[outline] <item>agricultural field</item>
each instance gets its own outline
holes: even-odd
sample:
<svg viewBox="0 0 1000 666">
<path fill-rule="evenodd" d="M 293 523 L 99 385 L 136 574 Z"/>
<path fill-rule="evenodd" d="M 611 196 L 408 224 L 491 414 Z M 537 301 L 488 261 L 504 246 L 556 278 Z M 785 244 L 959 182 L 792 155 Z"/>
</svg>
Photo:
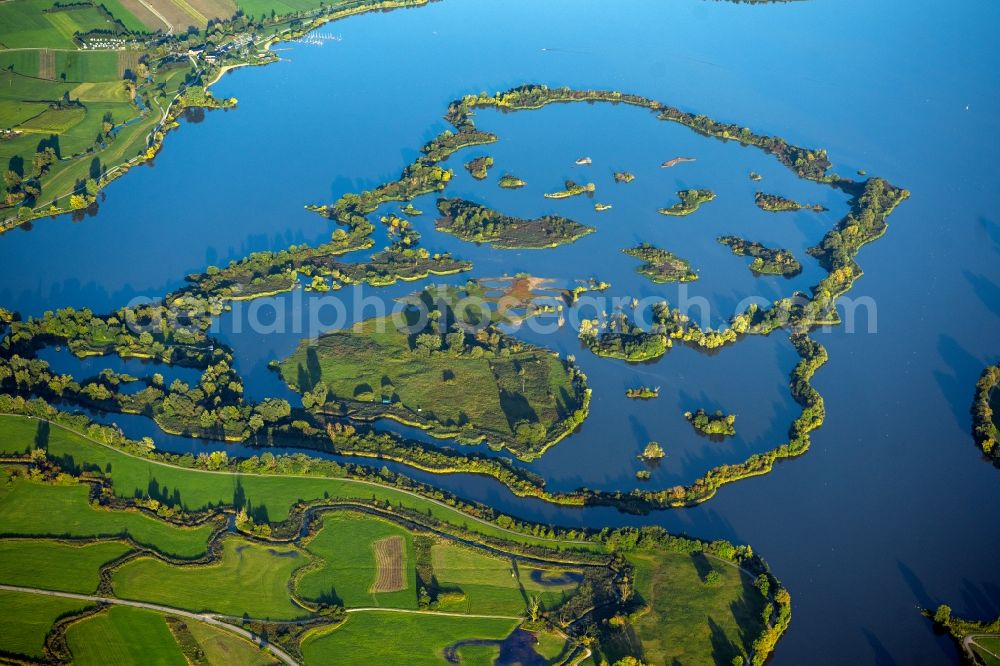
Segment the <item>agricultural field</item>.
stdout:
<svg viewBox="0 0 1000 666">
<path fill-rule="evenodd" d="M 10 585 L 88 594 L 95 592 L 98 586 L 100 568 L 132 550 L 131 546 L 121 542 L 113 541 L 82 543 L 27 539 L 0 540 L 0 583 Z"/>
<path fill-rule="evenodd" d="M 156 664 L 186 666 L 187 662 L 162 615 L 149 610 L 120 606 L 112 606 L 106 610 L 71 625 L 66 631 L 66 640 L 73 657 L 73 663 L 86 666 L 104 666 L 108 664 L 133 664 L 146 663 L 155 655 Z"/>
<path fill-rule="evenodd" d="M 462 640 L 501 640 L 508 636 L 518 623 L 516 619 L 497 619 L 403 614 L 387 611 L 369 611 L 350 614 L 344 623 L 332 629 L 319 630 L 303 639 L 302 649 L 306 662 L 318 664 L 340 663 L 405 664 L 411 665 L 440 664 L 444 661 L 444 649 Z"/>
<path fill-rule="evenodd" d="M 381 519 L 354 513 L 333 512 L 323 515 L 321 529 L 304 547 L 323 562 L 322 566 L 307 572 L 298 579 L 297 593 L 307 600 L 328 601 L 337 600 L 346 607 L 363 607 L 370 606 L 415 609 L 417 605 L 412 534 L 403 528 Z M 378 557 L 376 549 L 379 544 L 388 544 L 392 539 L 399 554 L 398 566 L 392 567 L 383 566 L 386 562 Z M 396 582 L 392 586 L 378 584 Z"/>
<path fill-rule="evenodd" d="M 524 614 L 529 596 L 536 596 L 541 600 L 543 607 L 554 608 L 577 587 L 579 579 L 567 572 L 559 571 L 545 571 L 550 580 L 565 581 L 546 584 L 541 570 L 533 570 L 525 564 L 518 564 L 511 559 L 486 555 L 478 550 L 448 541 L 442 541 L 431 547 L 432 568 L 447 600 L 440 605 L 443 610 L 480 614 Z"/>
<path fill-rule="evenodd" d="M 7 48 L 35 48 L 76 49 L 78 45 L 73 38 L 75 33 L 83 33 L 93 30 L 114 30 L 114 24 L 95 6 L 91 5 L 57 11 L 48 11 L 54 6 L 54 0 L 10 0 L 0 4 L 0 46 Z"/>
<path fill-rule="evenodd" d="M 92 606 L 91 602 L 0 590 L 0 606 L 3 610 L 0 616 L 0 648 L 6 653 L 39 659 L 44 656 L 43 648 L 46 637 L 55 621 L 64 616 L 76 613 Z"/>
<path fill-rule="evenodd" d="M 280 620 L 292 620 L 307 616 L 309 612 L 293 603 L 287 584 L 295 570 L 309 563 L 309 558 L 299 549 L 283 545 L 265 545 L 236 538 L 225 538 L 221 560 L 217 563 L 180 567 L 152 558 L 141 558 L 127 562 L 113 573 L 113 589 L 120 598 L 141 600 L 197 612 L 213 612 L 238 617 L 245 614 L 251 617 Z"/>
<path fill-rule="evenodd" d="M 183 468 L 130 456 L 112 448 L 98 444 L 72 432 L 53 426 L 41 437 L 37 420 L 19 416 L 0 416 L 0 453 L 19 454 L 37 447 L 36 438 L 44 439 L 44 447 L 51 458 L 74 461 L 76 471 L 81 468 L 105 470 L 112 481 L 115 494 L 121 498 L 153 497 L 169 505 L 183 506 L 192 511 L 231 505 L 237 493 L 253 506 L 256 514 L 266 516 L 271 523 L 286 520 L 290 508 L 299 501 L 332 498 L 366 500 L 373 497 L 397 505 L 403 505 L 470 531 L 488 536 L 509 539 L 522 543 L 551 546 L 560 543 L 546 538 L 506 531 L 490 523 L 478 522 L 458 510 L 393 488 L 377 486 L 358 481 L 312 477 L 246 474 L 230 476 Z M 4 499 L 0 494 L 0 522 L 4 516 Z M 594 551 L 598 546 L 584 543 L 580 548 Z M 28 510 L 23 503 L 9 513 Z M 203 540 L 200 549 L 192 557 L 204 551 Z M 83 537 L 94 532 L 72 534 Z M 208 530 L 201 533 L 207 540 Z M 134 527 L 129 527 L 134 539 Z M 85 491 L 77 497 L 85 498 Z"/>
<path fill-rule="evenodd" d="M 111 510 L 95 507 L 89 503 L 90 486 L 70 480 L 61 484 L 46 484 L 21 477 L 11 478 L 6 471 L 0 470 L 0 524 L 3 528 L 1 533 L 24 536 L 71 538 L 111 537 L 115 538 L 127 536 L 137 543 L 179 558 L 195 558 L 205 553 L 209 537 L 215 528 L 212 523 L 197 527 L 181 527 L 172 525 L 135 511 Z"/>
<path fill-rule="evenodd" d="M 389 488 L 350 480 L 212 472 L 182 468 L 104 446 L 63 428 L 23 417 L 0 416 L 0 454 L 19 457 L 32 450 L 38 467 L 9 461 L 0 477 L 0 535 L 31 534 L 30 526 L 55 521 L 62 540 L 0 537 L 0 583 L 39 590 L 11 597 L 26 609 L 22 616 L 3 620 L 19 633 L 17 641 L 0 641 L 0 649 L 39 656 L 47 633 L 59 617 L 89 604 L 43 595 L 43 591 L 94 593 L 157 606 L 146 609 L 116 605 L 68 624 L 65 641 L 75 663 L 145 663 L 155 654 L 160 663 L 273 663 L 253 646 L 219 628 L 200 625 L 196 618 L 172 618 L 169 609 L 224 615 L 257 631 L 280 631 L 281 647 L 300 655 L 303 664 L 403 661 L 418 664 L 460 659 L 477 664 L 506 649 L 557 661 L 579 651 L 577 643 L 561 634 L 572 620 L 591 608 L 616 603 L 614 575 L 606 556 L 575 558 L 565 542 L 508 533 L 432 502 Z M 636 601 L 649 609 L 637 614 L 634 626 L 601 643 L 602 654 L 629 653 L 696 664 L 711 663 L 724 635 L 732 656 L 744 655 L 759 632 L 763 597 L 734 565 L 706 557 L 649 547 L 625 554 L 634 565 Z M 201 528 L 182 528 L 138 510 L 97 508 L 88 502 L 88 485 L 73 477 L 84 472 L 107 475 L 122 500 L 144 504 L 153 495 L 187 509 L 215 510 L 243 497 L 236 532 L 219 535 L 206 550 L 211 523 Z M 307 497 L 352 499 L 352 509 L 330 509 L 311 519 L 319 522 L 272 537 L 270 525 L 287 518 L 290 505 Z M 134 541 L 151 540 L 160 552 L 188 549 L 188 559 L 202 552 L 199 561 L 174 561 L 152 552 L 123 557 L 136 547 L 119 538 L 126 534 Z M 457 535 L 438 534 L 415 518 L 428 512 L 451 521 Z M 525 558 L 516 542 L 550 545 Z M 420 513 L 396 519 L 396 507 L 405 502 Z M 477 545 L 478 531 L 509 540 Z M 281 496 L 283 501 L 266 507 L 258 498 Z M 185 529 L 200 538 L 179 539 Z M 248 539 L 240 529 L 253 530 L 257 537 Z M 513 630 L 527 621 L 531 632 Z"/>
<path fill-rule="evenodd" d="M 269 15 L 273 11 L 280 15 L 317 9 L 325 4 L 320 0 L 236 0 L 235 4 L 249 16 L 258 17 Z M 328 4 L 342 4 L 341 2 L 325 3 Z"/>
<path fill-rule="evenodd" d="M 189 621 L 186 626 L 211 666 L 229 666 L 233 664 L 239 664 L 243 666 L 270 666 L 277 663 L 274 658 L 251 643 L 226 631 L 205 623 Z"/>
</svg>

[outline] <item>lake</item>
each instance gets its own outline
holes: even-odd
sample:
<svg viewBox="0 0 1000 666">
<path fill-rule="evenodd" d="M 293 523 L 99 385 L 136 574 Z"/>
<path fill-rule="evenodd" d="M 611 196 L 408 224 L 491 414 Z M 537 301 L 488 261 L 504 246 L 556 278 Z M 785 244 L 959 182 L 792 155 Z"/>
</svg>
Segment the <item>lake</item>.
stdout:
<svg viewBox="0 0 1000 666">
<path fill-rule="evenodd" d="M 774 663 L 941 663 L 959 658 L 949 638 L 936 636 L 917 608 L 947 602 L 958 616 L 1000 616 L 1000 572 L 997 568 L 1000 472 L 982 459 L 971 438 L 969 409 L 978 372 L 1000 358 L 1000 221 L 994 160 L 1000 133 L 1000 87 L 996 83 L 998 5 L 979 2 L 818 0 L 764 7 L 694 0 L 550 1 L 445 0 L 423 8 L 357 17 L 326 27 L 344 40 L 322 46 L 277 45 L 285 63 L 231 72 L 212 90 L 241 100 L 235 110 L 210 112 L 170 134 L 152 168 L 137 168 L 108 187 L 98 214 L 75 223 L 66 215 L 0 236 L 0 304 L 28 315 L 68 305 L 106 312 L 139 297 L 156 297 L 182 285 L 184 275 L 258 251 L 329 238 L 331 223 L 302 207 L 395 179 L 425 141 L 443 130 L 447 102 L 468 92 L 503 90 L 526 82 L 625 90 L 829 152 L 836 172 L 849 177 L 859 168 L 910 190 L 913 196 L 889 218 L 890 232 L 857 257 L 866 273 L 849 296 L 874 303 L 878 318 L 864 311 L 851 333 L 843 326 L 815 333 L 831 355 L 813 381 L 826 400 L 827 419 L 806 456 L 779 464 L 770 475 L 731 484 L 702 506 L 634 518 L 606 509 L 562 509 L 515 497 L 488 479 L 461 475 L 441 477 L 394 468 L 525 518 L 571 525 L 656 524 L 697 537 L 751 543 L 793 594 L 793 622 L 775 652 Z M 634 108 L 574 105 L 514 114 L 478 113 L 477 125 L 501 136 L 498 145 L 467 149 L 448 160 L 457 178 L 447 191 L 517 215 L 563 214 L 599 230 L 571 245 L 544 251 L 504 251 L 472 245 L 433 230 L 434 196 L 416 200 L 423 246 L 473 261 L 474 272 L 438 282 L 529 272 L 568 286 L 590 276 L 613 283 L 607 295 L 706 299 L 709 322 L 718 326 L 749 296 L 776 297 L 811 285 L 823 274 L 804 252 L 845 212 L 844 195 L 796 177 L 760 151 L 707 139 Z M 720 462 L 735 462 L 782 441 L 795 410 L 786 383 L 796 357 L 784 334 L 749 338 L 712 356 L 677 347 L 655 364 L 631 365 L 590 355 L 569 327 L 546 333 L 524 329 L 514 334 L 576 357 L 595 391 L 591 415 L 578 432 L 527 467 L 545 476 L 551 488 L 633 488 L 644 442 L 659 440 L 669 454 L 646 484 L 657 488 L 689 481 Z M 249 315 L 246 303 L 217 322 L 218 336 L 233 347 L 250 398 L 290 395 L 266 363 L 291 352 L 310 328 L 261 335 L 237 324 Z M 756 277 L 714 237 L 728 232 L 791 249 L 804 265 L 796 278 Z M 689 285 L 653 285 L 633 271 L 638 262 L 618 250 L 646 240 L 690 260 L 701 277 Z M 718 444 L 696 436 L 681 413 L 701 406 L 737 413 L 737 437 Z M 757 188 L 825 205 L 831 212 L 766 214 L 752 205 Z M 688 218 L 663 217 L 655 212 L 688 187 L 708 187 L 720 196 Z M 163 449 L 205 445 L 163 435 L 138 418 L 113 416 L 130 435 L 153 435 Z M 299 291 L 273 300 L 289 323 L 310 321 L 308 298 Z M 594 199 L 545 200 L 569 178 L 598 184 Z M 344 292 L 345 299 L 398 298 L 425 283 Z M 460 165 L 472 157 L 489 154 L 497 161 L 488 180 L 476 183 Z M 655 402 L 628 401 L 624 390 L 639 383 L 663 387 Z M 494 179 L 508 170 L 529 182 L 523 190 L 500 191 Z M 633 170 L 638 179 L 627 186 L 611 183 L 611 169 Z M 83 377 L 112 366 L 137 375 L 140 369 L 88 360 Z M 683 154 L 699 160 L 662 170 L 660 162 Z M 66 353 L 50 354 L 62 367 L 76 367 Z M 595 213 L 594 200 L 614 204 L 609 212 Z M 573 162 L 586 154 L 595 164 L 581 168 Z M 746 178 L 750 169 L 764 175 L 760 184 Z"/>
</svg>

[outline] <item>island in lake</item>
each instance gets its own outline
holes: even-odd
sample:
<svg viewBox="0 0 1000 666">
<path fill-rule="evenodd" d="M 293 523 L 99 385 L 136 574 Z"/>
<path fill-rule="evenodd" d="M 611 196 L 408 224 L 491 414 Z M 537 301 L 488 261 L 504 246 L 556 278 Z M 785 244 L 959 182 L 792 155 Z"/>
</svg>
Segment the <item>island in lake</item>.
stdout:
<svg viewBox="0 0 1000 666">
<path fill-rule="evenodd" d="M 767 247 L 757 241 L 750 241 L 734 236 L 724 236 L 719 238 L 718 242 L 729 247 L 734 255 L 754 257 L 749 266 L 750 270 L 756 274 L 771 275 L 781 275 L 787 277 L 791 277 L 801 272 L 802 266 L 788 250 Z"/>
<path fill-rule="evenodd" d="M 664 215 L 677 216 L 684 216 L 692 214 L 699 209 L 702 204 L 712 201 L 715 197 L 715 193 L 707 189 L 690 189 L 688 190 L 677 191 L 677 195 L 680 201 L 669 207 L 660 208 L 658 212 Z"/>
<path fill-rule="evenodd" d="M 622 250 L 623 253 L 645 262 L 635 270 L 657 283 L 688 282 L 698 280 L 698 275 L 691 270 L 690 263 L 668 251 L 655 247 L 646 243 L 643 243 L 635 247 Z"/>
<path fill-rule="evenodd" d="M 509 216 L 481 205 L 461 199 L 439 199 L 437 206 L 442 217 L 436 223 L 437 229 L 468 241 L 489 243 L 499 249 L 534 249 L 549 248 L 572 242 L 596 230 L 561 216 L 549 215 L 529 220 Z"/>
</svg>

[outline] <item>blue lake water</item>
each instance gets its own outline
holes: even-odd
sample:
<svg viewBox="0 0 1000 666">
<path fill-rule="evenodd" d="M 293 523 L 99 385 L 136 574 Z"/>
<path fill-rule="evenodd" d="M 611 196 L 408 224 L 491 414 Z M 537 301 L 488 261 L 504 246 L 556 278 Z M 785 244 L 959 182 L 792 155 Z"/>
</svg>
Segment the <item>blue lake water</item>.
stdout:
<svg viewBox="0 0 1000 666">
<path fill-rule="evenodd" d="M 183 275 L 260 250 L 327 239 L 332 226 L 301 207 L 394 179 L 424 141 L 441 132 L 447 102 L 465 93 L 500 90 L 526 82 L 623 89 L 812 147 L 825 147 L 841 175 L 863 168 L 911 190 L 913 196 L 891 217 L 889 233 L 859 255 L 866 274 L 849 296 L 872 299 L 878 317 L 861 316 L 853 333 L 840 326 L 817 334 L 832 359 L 814 379 L 826 402 L 827 420 L 806 456 L 779 465 L 772 474 L 726 487 L 705 505 L 639 518 L 606 509 L 571 510 L 516 498 L 483 477 L 412 475 L 526 518 L 571 525 L 656 524 L 697 536 L 747 542 L 766 557 L 793 595 L 793 624 L 776 651 L 774 663 L 938 663 L 958 658 L 949 640 L 936 636 L 916 608 L 948 602 L 958 616 L 1000 615 L 1000 573 L 997 569 L 1000 473 L 981 459 L 969 435 L 972 388 L 983 365 L 1000 359 L 1000 226 L 995 165 L 1000 124 L 996 31 L 1000 6 L 981 2 L 822 0 L 758 7 L 697 0 L 445 1 L 421 9 L 356 17 L 336 25 L 343 42 L 279 48 L 288 62 L 232 72 L 215 87 L 216 95 L 239 97 L 237 110 L 211 113 L 171 134 L 152 168 L 137 168 L 108 188 L 98 214 L 75 223 L 66 215 L 0 236 L 0 304 L 30 315 L 69 305 L 107 312 L 138 296 L 156 297 L 183 284 Z M 463 151 L 449 160 L 457 175 L 447 195 L 468 197 L 516 215 L 562 214 L 598 227 L 598 232 L 554 251 L 500 251 L 472 245 L 433 231 L 433 196 L 416 201 L 424 246 L 473 260 L 478 278 L 525 271 L 565 282 L 588 277 L 611 281 L 615 295 L 681 297 L 680 286 L 652 286 L 618 250 L 642 240 L 689 258 L 701 277 L 683 293 L 707 299 L 711 324 L 723 322 L 748 295 L 773 298 L 814 284 L 821 271 L 803 251 L 844 213 L 842 194 L 801 180 L 759 151 L 702 138 L 634 108 L 575 105 L 514 114 L 479 113 L 477 124 L 500 135 L 500 144 Z M 648 439 L 661 440 L 669 454 L 648 484 L 665 487 L 780 442 L 794 411 L 785 386 L 795 355 L 784 335 L 748 339 L 711 357 L 678 347 L 654 365 L 627 365 L 588 354 L 568 327 L 551 334 L 516 334 L 577 357 L 595 389 L 592 413 L 579 432 L 530 465 L 555 488 L 635 486 L 636 454 Z M 238 326 L 250 305 L 219 318 L 219 338 L 233 347 L 251 399 L 289 394 L 266 363 L 292 351 L 310 328 L 290 325 L 308 320 L 308 305 L 284 296 L 287 334 L 261 334 Z M 727 232 L 789 248 L 805 269 L 794 279 L 756 278 L 714 238 Z M 699 405 L 738 413 L 738 438 L 721 444 L 697 438 L 680 414 Z M 764 214 L 752 205 L 757 188 L 828 206 L 829 213 Z M 667 218 L 654 212 L 687 187 L 709 187 L 720 195 L 689 218 Z M 152 435 L 164 449 L 212 445 L 163 435 L 145 418 L 107 416 L 135 436 Z M 567 178 L 598 183 L 595 199 L 545 200 Z M 481 153 L 497 159 L 489 180 L 476 183 L 460 164 Z M 661 399 L 641 404 L 624 398 L 624 389 L 640 383 L 662 386 Z M 522 191 L 500 191 L 494 179 L 507 170 L 529 181 Z M 362 292 L 394 299 L 416 288 L 411 284 Z M 612 184 L 613 168 L 638 174 L 632 185 Z M 699 159 L 664 171 L 659 163 L 682 154 Z M 614 204 L 605 214 L 592 211 L 594 200 Z M 584 154 L 595 160 L 589 168 L 572 164 Z M 761 184 L 748 181 L 750 169 L 765 176 Z"/>
</svg>

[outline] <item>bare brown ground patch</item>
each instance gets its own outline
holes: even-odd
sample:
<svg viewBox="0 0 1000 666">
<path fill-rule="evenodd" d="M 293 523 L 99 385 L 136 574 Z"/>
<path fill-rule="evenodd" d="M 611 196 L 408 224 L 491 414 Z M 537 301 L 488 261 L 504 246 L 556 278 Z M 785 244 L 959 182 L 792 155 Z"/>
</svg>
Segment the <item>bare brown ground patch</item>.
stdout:
<svg viewBox="0 0 1000 666">
<path fill-rule="evenodd" d="M 373 593 L 402 591 L 406 589 L 406 578 L 404 573 L 405 559 L 404 540 L 402 536 L 394 535 L 377 540 L 372 544 L 377 564 L 377 577 L 370 590 Z"/>
<path fill-rule="evenodd" d="M 168 27 L 160 19 L 138 0 L 120 0 L 121 4 L 152 32 L 159 30 L 166 31 Z"/>
<path fill-rule="evenodd" d="M 38 64 L 38 74 L 39 78 L 55 80 L 55 52 L 50 49 L 42 49 L 39 51 Z"/>
<path fill-rule="evenodd" d="M 234 0 L 187 0 L 187 2 L 201 14 L 208 18 L 229 19 L 235 14 L 237 7 Z"/>
<path fill-rule="evenodd" d="M 184 32 L 190 26 L 201 27 L 196 20 L 180 3 L 172 0 L 147 0 L 149 4 L 169 22 L 175 33 Z"/>
</svg>

